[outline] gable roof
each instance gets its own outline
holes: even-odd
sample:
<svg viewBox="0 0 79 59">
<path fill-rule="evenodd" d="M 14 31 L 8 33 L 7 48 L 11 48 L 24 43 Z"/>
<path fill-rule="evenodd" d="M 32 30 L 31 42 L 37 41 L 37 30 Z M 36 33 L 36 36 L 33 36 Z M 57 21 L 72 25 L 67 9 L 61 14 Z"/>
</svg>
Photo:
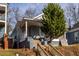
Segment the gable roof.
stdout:
<svg viewBox="0 0 79 59">
<path fill-rule="evenodd" d="M 23 19 L 30 20 L 41 20 L 42 18 L 43 13 L 40 14 L 32 18 L 28 18 L 24 17 Z"/>
</svg>

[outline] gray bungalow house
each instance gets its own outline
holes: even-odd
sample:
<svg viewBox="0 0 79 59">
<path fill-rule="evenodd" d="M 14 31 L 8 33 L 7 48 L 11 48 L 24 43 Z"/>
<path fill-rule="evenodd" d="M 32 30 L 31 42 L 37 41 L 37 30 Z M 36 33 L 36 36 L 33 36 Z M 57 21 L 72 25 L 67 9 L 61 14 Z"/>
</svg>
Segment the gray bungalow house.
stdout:
<svg viewBox="0 0 79 59">
<path fill-rule="evenodd" d="M 43 37 L 44 37 L 44 33 L 42 32 L 40 28 L 41 28 L 42 24 L 41 25 L 41 20 L 43 13 L 31 19 L 29 18 L 23 18 L 23 20 L 22 21 L 18 21 L 11 35 L 11 37 L 13 37 L 15 42 L 18 42 L 16 43 L 17 47 L 25 47 L 26 44 L 25 43 L 29 44 L 27 46 L 32 45 L 32 44 L 31 41 L 32 43 L 32 38 L 36 36 Z M 27 40 L 27 38 L 29 39 L 31 40 Z M 29 43 L 29 42 L 30 42 L 31 43 Z M 33 47 L 34 46 L 32 46 L 32 47 Z"/>
<path fill-rule="evenodd" d="M 11 35 L 12 38 L 13 36 L 15 43 L 16 41 L 16 43 L 15 47 L 16 45 L 19 49 L 19 47 L 22 48 L 24 47 L 33 48 L 32 39 L 33 41 L 32 37 L 33 38 L 36 36 L 43 38 L 45 35 L 41 30 L 42 23 L 41 22 L 42 17 L 43 13 L 31 19 L 29 18 L 23 18 L 23 20 L 22 21 L 18 21 Z M 63 45 L 67 45 L 66 38 L 66 34 L 62 36 L 59 38 L 61 40 L 62 44 Z M 67 27 L 68 27 L 68 26 L 67 25 Z"/>
</svg>

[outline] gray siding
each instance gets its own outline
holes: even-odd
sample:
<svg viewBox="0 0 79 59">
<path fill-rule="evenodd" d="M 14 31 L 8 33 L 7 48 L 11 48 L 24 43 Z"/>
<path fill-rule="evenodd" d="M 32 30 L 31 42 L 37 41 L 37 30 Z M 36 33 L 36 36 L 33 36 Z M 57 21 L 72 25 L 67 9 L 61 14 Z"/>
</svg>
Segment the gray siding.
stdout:
<svg viewBox="0 0 79 59">
<path fill-rule="evenodd" d="M 79 43 L 79 31 L 76 31 L 72 32 L 68 32 L 67 31 L 66 36 L 68 43 L 68 44 Z"/>
<path fill-rule="evenodd" d="M 44 34 L 41 30 L 40 27 L 30 27 L 28 30 L 28 36 L 32 36 L 32 37 L 36 35 L 43 36 L 44 36 Z"/>
</svg>

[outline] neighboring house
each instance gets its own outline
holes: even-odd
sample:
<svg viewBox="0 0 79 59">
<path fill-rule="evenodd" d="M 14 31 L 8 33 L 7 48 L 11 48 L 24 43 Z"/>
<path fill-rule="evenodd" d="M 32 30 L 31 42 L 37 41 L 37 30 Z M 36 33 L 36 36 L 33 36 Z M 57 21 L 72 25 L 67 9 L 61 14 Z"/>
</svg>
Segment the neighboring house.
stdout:
<svg viewBox="0 0 79 59">
<path fill-rule="evenodd" d="M 66 35 L 68 42 L 68 44 L 74 44 L 79 43 L 79 22 L 75 24 L 72 29 L 67 32 Z"/>
<path fill-rule="evenodd" d="M 41 26 L 42 26 L 41 22 L 42 16 L 44 14 L 41 14 L 31 19 L 29 18 L 23 18 L 23 20 L 22 21 L 18 21 L 14 29 L 12 35 L 11 33 L 12 38 L 13 36 L 14 38 L 17 43 L 18 46 L 20 44 L 20 46 L 17 47 L 20 47 L 22 44 L 22 46 L 26 45 L 24 44 L 26 40 L 28 37 L 30 40 L 29 40 L 28 40 L 26 41 L 32 42 L 30 41 L 31 39 L 32 41 L 32 39 L 34 36 L 38 36 L 43 37 L 44 35 L 44 34 L 41 30 Z M 29 44 L 29 43 L 28 42 L 28 44 Z M 31 43 L 31 45 L 32 45 L 32 44 Z"/>
<path fill-rule="evenodd" d="M 7 5 L 5 4 L 0 3 L 0 38 L 2 38 L 5 32 L 6 34 L 7 32 Z"/>
<path fill-rule="evenodd" d="M 3 48 L 3 39 L 5 38 L 3 38 L 5 33 L 7 33 L 7 5 L 2 3 L 0 3 L 0 48 Z"/>
</svg>

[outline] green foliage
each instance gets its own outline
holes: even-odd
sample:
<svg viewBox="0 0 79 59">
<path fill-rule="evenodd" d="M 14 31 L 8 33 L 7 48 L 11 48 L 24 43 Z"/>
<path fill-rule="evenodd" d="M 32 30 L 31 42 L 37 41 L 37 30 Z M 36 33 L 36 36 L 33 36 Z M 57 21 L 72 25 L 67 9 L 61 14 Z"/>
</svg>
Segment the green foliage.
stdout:
<svg viewBox="0 0 79 59">
<path fill-rule="evenodd" d="M 42 23 L 43 25 L 41 29 L 45 34 L 51 36 L 49 37 L 57 38 L 62 35 L 64 34 L 65 30 L 65 26 L 64 13 L 60 6 L 58 4 L 50 3 L 49 2 L 48 6 L 43 9 L 44 16 L 43 14 L 42 18 L 43 16 Z"/>
</svg>

